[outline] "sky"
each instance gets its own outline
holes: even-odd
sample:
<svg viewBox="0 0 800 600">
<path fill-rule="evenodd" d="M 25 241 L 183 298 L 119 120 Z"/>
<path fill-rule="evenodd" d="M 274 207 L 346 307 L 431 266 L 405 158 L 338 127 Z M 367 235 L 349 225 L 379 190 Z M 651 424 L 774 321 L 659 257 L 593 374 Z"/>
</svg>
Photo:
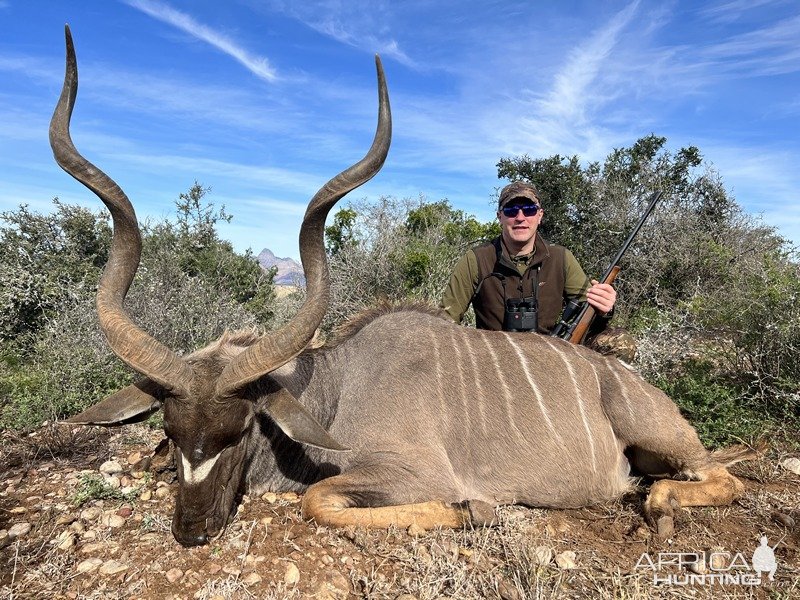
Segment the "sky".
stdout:
<svg viewBox="0 0 800 600">
<path fill-rule="evenodd" d="M 497 179 L 497 160 L 512 156 L 577 155 L 588 163 L 651 133 L 666 137 L 670 151 L 695 144 L 745 211 L 773 226 L 794 244 L 800 243 L 800 5 L 796 0 L 634 1 L 314 0 L 86 0 L 80 1 L 0 0 L 0 211 L 15 210 L 22 202 L 43 213 L 52 211 L 52 198 L 99 209 L 99 200 L 55 165 L 48 141 L 48 123 L 63 82 L 65 22 L 70 24 L 77 52 L 80 83 L 71 132 L 78 150 L 122 185 L 142 222 L 174 215 L 174 200 L 196 181 L 212 189 L 209 198 L 234 216 L 219 232 L 239 250 L 271 248 L 278 256 L 297 257 L 297 234 L 307 202 L 327 180 L 362 157 L 371 143 L 378 114 L 374 54 L 379 52 L 386 72 L 393 114 L 393 141 L 385 167 L 375 178 L 341 202 L 382 197 L 443 199 L 485 221 L 494 218 L 493 198 L 504 181 Z"/>
</svg>

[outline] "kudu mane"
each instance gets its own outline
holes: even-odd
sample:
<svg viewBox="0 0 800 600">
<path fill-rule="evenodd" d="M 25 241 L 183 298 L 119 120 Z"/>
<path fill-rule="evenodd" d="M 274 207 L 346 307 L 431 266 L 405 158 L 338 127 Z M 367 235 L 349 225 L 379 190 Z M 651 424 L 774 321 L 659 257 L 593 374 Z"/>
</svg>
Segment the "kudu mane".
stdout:
<svg viewBox="0 0 800 600">
<path fill-rule="evenodd" d="M 319 350 L 333 349 L 343 344 L 355 336 L 365 327 L 382 316 L 402 312 L 415 312 L 448 320 L 446 314 L 443 310 L 421 301 L 410 301 L 392 302 L 382 299 L 377 305 L 363 309 L 335 328 L 330 338 Z"/>
</svg>

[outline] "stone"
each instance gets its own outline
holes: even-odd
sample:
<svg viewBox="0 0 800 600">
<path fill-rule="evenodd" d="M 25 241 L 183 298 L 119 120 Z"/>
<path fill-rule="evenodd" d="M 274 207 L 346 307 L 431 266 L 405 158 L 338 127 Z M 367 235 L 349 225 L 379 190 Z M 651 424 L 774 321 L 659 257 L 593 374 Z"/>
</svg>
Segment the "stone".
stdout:
<svg viewBox="0 0 800 600">
<path fill-rule="evenodd" d="M 25 536 L 31 531 L 32 527 L 30 523 L 23 522 L 15 524 L 8 529 L 8 538 L 14 539 Z"/>
<path fill-rule="evenodd" d="M 275 503 L 277 500 L 277 494 L 273 492 L 266 492 L 261 496 L 262 500 L 263 500 L 270 503 Z"/>
<path fill-rule="evenodd" d="M 134 465 L 139 462 L 142 458 L 142 454 L 138 451 L 133 451 L 135 452 L 130 453 L 127 458 L 127 461 L 129 465 Z"/>
<path fill-rule="evenodd" d="M 121 573 L 127 570 L 128 566 L 124 564 L 112 559 L 107 561 L 103 563 L 99 570 L 100 574 L 105 575 L 113 575 Z"/>
<path fill-rule="evenodd" d="M 104 552 L 106 549 L 106 544 L 102 542 L 91 542 L 83 545 L 78 553 L 83 554 L 91 554 L 95 552 Z"/>
<path fill-rule="evenodd" d="M 112 514 L 110 515 L 104 515 L 102 521 L 103 525 L 113 528 L 122 528 L 125 524 L 125 519 L 117 514 Z"/>
<path fill-rule="evenodd" d="M 165 574 L 166 579 L 171 583 L 175 583 L 179 581 L 184 575 L 183 571 L 177 568 L 173 568 L 168 570 Z"/>
<path fill-rule="evenodd" d="M 253 585 L 258 583 L 262 581 L 262 577 L 258 573 L 252 572 L 242 578 L 242 582 L 248 585 Z"/>
<path fill-rule="evenodd" d="M 100 472 L 106 475 L 114 475 L 122 472 L 124 470 L 118 461 L 110 460 L 103 463 L 99 468 Z"/>
<path fill-rule="evenodd" d="M 407 529 L 407 534 L 413 537 L 418 537 L 423 535 L 426 533 L 425 529 L 421 527 L 416 523 L 412 523 Z"/>
<path fill-rule="evenodd" d="M 290 561 L 286 566 L 284 577 L 284 582 L 288 585 L 295 585 L 299 582 L 300 578 L 300 573 L 298 568 L 296 564 Z"/>
<path fill-rule="evenodd" d="M 120 489 L 121 485 L 121 479 L 115 475 L 112 475 L 105 478 L 105 482 L 106 486 L 112 489 Z"/>
<path fill-rule="evenodd" d="M 68 526 L 68 530 L 78 534 L 83 534 L 86 530 L 84 524 L 80 521 L 74 521 Z"/>
<path fill-rule="evenodd" d="M 93 521 L 97 519 L 101 516 L 102 512 L 99 508 L 95 507 L 90 507 L 83 510 L 80 514 L 80 518 L 86 521 Z"/>
<path fill-rule="evenodd" d="M 69 525 L 73 523 L 76 519 L 74 515 L 68 514 L 62 514 L 56 519 L 55 523 L 58 527 L 58 525 Z"/>
<path fill-rule="evenodd" d="M 281 494 L 281 498 L 286 501 L 290 503 L 296 503 L 300 501 L 299 495 L 295 492 L 285 492 Z"/>
<path fill-rule="evenodd" d="M 793 457 L 786 459 L 780 463 L 782 467 L 786 469 L 795 474 L 800 475 L 800 458 Z"/>
<path fill-rule="evenodd" d="M 572 551 L 565 551 L 555 556 L 555 561 L 559 568 L 567 570 L 576 568 L 576 553 Z"/>
<path fill-rule="evenodd" d="M 169 497 L 171 493 L 169 487 L 164 486 L 166 487 L 158 487 L 155 492 L 155 496 L 158 498 L 165 498 Z"/>
<path fill-rule="evenodd" d="M 103 563 L 102 559 L 98 558 L 90 558 L 80 562 L 76 567 L 76 573 L 87 573 L 95 570 L 99 568 Z"/>
<path fill-rule="evenodd" d="M 546 546 L 538 546 L 533 549 L 531 556 L 532 563 L 539 566 L 543 566 L 548 565 L 552 561 L 553 555 L 553 550 Z"/>
<path fill-rule="evenodd" d="M 8 511 L 9 514 L 23 514 L 27 512 L 29 510 L 25 507 L 23 506 L 19 506 L 13 508 L 9 510 Z"/>
<path fill-rule="evenodd" d="M 149 501 L 152 497 L 152 491 L 150 490 L 146 490 L 140 494 L 139 499 L 143 501 Z"/>
<path fill-rule="evenodd" d="M 115 514 L 125 519 L 129 518 L 133 512 L 131 507 L 129 506 L 122 506 Z"/>
</svg>

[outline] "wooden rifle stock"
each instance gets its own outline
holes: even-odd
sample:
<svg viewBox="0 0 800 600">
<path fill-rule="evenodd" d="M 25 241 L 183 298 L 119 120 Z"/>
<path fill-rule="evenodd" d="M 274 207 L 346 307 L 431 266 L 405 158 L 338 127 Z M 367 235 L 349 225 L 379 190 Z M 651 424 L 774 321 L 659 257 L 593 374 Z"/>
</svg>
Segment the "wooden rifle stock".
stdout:
<svg viewBox="0 0 800 600">
<path fill-rule="evenodd" d="M 596 309 L 587 302 L 585 302 L 583 307 L 576 317 L 574 327 L 567 338 L 571 343 L 579 345 L 583 343 L 589 328 L 596 315 Z M 614 265 L 607 276 L 601 283 L 611 284 L 615 280 L 621 269 L 618 265 Z"/>
</svg>

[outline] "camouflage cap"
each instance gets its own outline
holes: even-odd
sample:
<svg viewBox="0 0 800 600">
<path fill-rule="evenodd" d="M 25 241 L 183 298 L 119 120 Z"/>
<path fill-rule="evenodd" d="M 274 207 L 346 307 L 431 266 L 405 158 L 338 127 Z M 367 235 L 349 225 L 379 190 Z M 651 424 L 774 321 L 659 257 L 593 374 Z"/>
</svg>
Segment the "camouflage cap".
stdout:
<svg viewBox="0 0 800 600">
<path fill-rule="evenodd" d="M 519 198 L 529 199 L 540 206 L 539 196 L 534 186 L 528 183 L 521 181 L 516 181 L 509 184 L 503 188 L 499 196 L 498 209 L 500 209 L 511 200 Z"/>
</svg>

